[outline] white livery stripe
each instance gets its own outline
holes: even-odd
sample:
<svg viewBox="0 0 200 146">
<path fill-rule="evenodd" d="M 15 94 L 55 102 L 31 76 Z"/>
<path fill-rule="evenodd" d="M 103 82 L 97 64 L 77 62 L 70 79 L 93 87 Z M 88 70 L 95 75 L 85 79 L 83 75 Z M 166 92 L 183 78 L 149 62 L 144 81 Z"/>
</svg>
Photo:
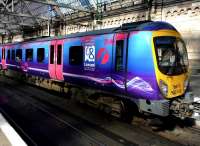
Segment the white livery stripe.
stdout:
<svg viewBox="0 0 200 146">
<path fill-rule="evenodd" d="M 90 76 L 80 75 L 68 73 L 63 73 L 63 75 L 72 77 L 76 77 L 85 79 L 94 81 L 100 83 L 111 83 L 111 81 L 112 81 L 110 77 L 107 77 L 103 79 L 101 78 L 92 77 Z"/>
<path fill-rule="evenodd" d="M 10 64 L 6 64 L 7 66 L 11 66 L 16 67 L 16 65 Z"/>
<path fill-rule="evenodd" d="M 89 76 L 81 75 L 68 73 L 63 73 L 63 75 L 72 77 L 76 77 L 88 79 L 95 80 L 101 80 L 101 78 L 97 78 Z"/>
<path fill-rule="evenodd" d="M 104 79 L 100 78 L 97 78 L 89 76 L 75 74 L 69 73 L 63 73 L 64 76 L 76 77 L 85 79 L 92 80 L 98 82 L 103 82 Z M 28 70 L 30 70 L 42 72 L 49 73 L 49 70 L 42 69 L 29 67 L 28 66 Z M 9 66 L 17 67 L 17 65 L 7 64 Z"/>
<path fill-rule="evenodd" d="M 48 70 L 36 68 L 28 67 L 28 70 L 31 70 L 43 72 L 48 72 L 46 73 L 50 72 Z"/>
<path fill-rule="evenodd" d="M 29 70 L 39 71 L 44 72 L 48 72 L 46 73 L 50 72 L 48 70 L 36 68 L 28 67 Z M 5 64 L 8 66 L 18 67 L 16 66 L 18 65 L 9 64 Z"/>
<path fill-rule="evenodd" d="M 0 128 L 8 139 L 12 146 L 27 146 L 27 145 L 17 133 L 7 122 L 3 117 L 1 113 L 0 115 Z"/>
</svg>

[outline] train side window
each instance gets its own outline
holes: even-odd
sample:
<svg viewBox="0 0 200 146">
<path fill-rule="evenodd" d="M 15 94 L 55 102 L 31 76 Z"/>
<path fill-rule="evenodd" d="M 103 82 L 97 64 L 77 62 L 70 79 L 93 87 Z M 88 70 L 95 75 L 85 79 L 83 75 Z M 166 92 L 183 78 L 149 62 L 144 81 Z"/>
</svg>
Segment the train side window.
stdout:
<svg viewBox="0 0 200 146">
<path fill-rule="evenodd" d="M 43 63 L 43 62 L 45 58 L 45 52 L 44 48 L 38 48 L 37 51 L 37 62 L 39 63 Z"/>
<path fill-rule="evenodd" d="M 83 46 L 73 46 L 69 48 L 69 64 L 72 65 L 82 65 L 83 63 Z"/>
<path fill-rule="evenodd" d="M 4 52 L 3 57 L 4 55 L 3 59 L 6 59 L 6 49 L 4 47 L 4 50 L 3 54 Z"/>
<path fill-rule="evenodd" d="M 2 47 L 1 54 L 3 60 L 3 49 Z"/>
<path fill-rule="evenodd" d="M 4 49 L 4 60 L 6 57 L 5 58 L 6 52 L 5 54 L 6 51 L 4 47 Z"/>
<path fill-rule="evenodd" d="M 11 56 L 12 61 L 15 61 L 15 50 L 13 48 Z"/>
<path fill-rule="evenodd" d="M 117 41 L 116 42 L 116 52 L 115 67 L 115 71 L 119 72 L 124 70 L 123 63 L 123 56 L 124 44 L 124 40 L 119 40 Z"/>
<path fill-rule="evenodd" d="M 2 48 L 2 59 L 4 59 L 4 48 Z"/>
<path fill-rule="evenodd" d="M 10 49 L 8 49 L 7 54 L 7 60 L 10 60 Z"/>
<path fill-rule="evenodd" d="M 54 64 L 54 45 L 51 45 L 50 48 L 50 64 Z"/>
<path fill-rule="evenodd" d="M 2 59 L 5 59 L 5 48 L 2 48 Z"/>
<path fill-rule="evenodd" d="M 33 61 L 33 49 L 26 49 L 26 59 L 25 57 L 26 61 L 31 62 Z"/>
<path fill-rule="evenodd" d="M 16 52 L 16 61 L 21 61 L 22 59 L 22 49 L 17 49 Z"/>
<path fill-rule="evenodd" d="M 2 48 L 2 59 L 5 59 L 5 48 Z"/>
<path fill-rule="evenodd" d="M 57 52 L 57 64 L 60 65 L 61 65 L 62 57 L 62 45 L 58 45 Z"/>
</svg>

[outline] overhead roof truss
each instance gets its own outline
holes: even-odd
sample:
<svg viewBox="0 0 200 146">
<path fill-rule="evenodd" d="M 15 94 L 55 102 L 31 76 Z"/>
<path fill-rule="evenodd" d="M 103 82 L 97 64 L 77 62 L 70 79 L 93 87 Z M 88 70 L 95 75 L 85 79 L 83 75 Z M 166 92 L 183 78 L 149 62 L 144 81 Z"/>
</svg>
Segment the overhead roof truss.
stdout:
<svg viewBox="0 0 200 146">
<path fill-rule="evenodd" d="M 114 14 L 117 15 L 121 12 L 127 12 L 125 13 L 131 12 L 134 10 L 148 10 L 148 7 L 153 6 L 152 1 L 157 5 L 163 5 L 163 3 L 167 4 L 171 3 L 187 1 L 188 0 L 179 0 L 181 1 L 173 0 L 142 0 L 139 5 L 139 0 L 0 0 L 0 34 L 5 33 L 9 34 L 16 33 L 21 33 L 23 29 L 29 27 L 33 28 L 37 28 L 43 26 L 47 24 L 52 23 L 59 21 L 67 22 L 75 24 L 80 24 L 80 20 L 85 21 L 94 19 L 103 18 L 100 16 L 110 16 Z M 200 0 L 194 0 L 199 2 Z"/>
<path fill-rule="evenodd" d="M 73 3 L 64 3 L 58 0 L 0 0 L 0 23 L 1 25 L 0 34 L 7 32 L 8 34 L 15 33 L 19 33 L 25 27 L 38 27 L 45 23 L 46 24 L 50 21 L 52 22 L 64 20 L 65 14 L 61 11 L 61 7 L 63 9 L 70 9 L 73 11 L 78 11 L 86 13 L 91 13 L 92 9 L 85 8 L 81 7 L 77 7 L 73 6 Z"/>
</svg>

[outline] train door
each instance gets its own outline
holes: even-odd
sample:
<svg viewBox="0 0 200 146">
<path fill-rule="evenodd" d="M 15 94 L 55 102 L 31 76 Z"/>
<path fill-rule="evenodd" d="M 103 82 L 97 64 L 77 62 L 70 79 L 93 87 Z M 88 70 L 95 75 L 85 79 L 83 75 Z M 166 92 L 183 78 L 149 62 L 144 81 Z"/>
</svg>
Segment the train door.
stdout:
<svg viewBox="0 0 200 146">
<path fill-rule="evenodd" d="M 60 80 L 60 81 L 64 80 L 63 73 L 63 46 L 64 40 L 55 40 L 51 41 L 49 53 L 49 72 L 50 78 L 56 80 Z"/>
<path fill-rule="evenodd" d="M 1 57 L 2 69 L 6 69 L 6 56 L 5 58 L 6 54 L 5 50 L 6 52 L 5 48 L 2 48 Z"/>
<path fill-rule="evenodd" d="M 128 34 L 126 33 L 116 33 L 114 37 L 113 54 L 113 60 L 112 73 L 112 77 L 113 85 L 117 91 L 125 92 L 126 90 L 126 64 L 127 58 L 126 60 L 127 52 L 127 38 Z"/>
</svg>

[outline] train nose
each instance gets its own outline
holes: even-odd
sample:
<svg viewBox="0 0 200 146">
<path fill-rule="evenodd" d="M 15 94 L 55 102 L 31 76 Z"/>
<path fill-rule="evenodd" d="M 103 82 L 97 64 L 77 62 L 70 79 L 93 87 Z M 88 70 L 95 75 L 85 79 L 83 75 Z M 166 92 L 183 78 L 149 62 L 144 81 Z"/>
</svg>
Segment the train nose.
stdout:
<svg viewBox="0 0 200 146">
<path fill-rule="evenodd" d="M 161 79 L 160 78 L 160 82 L 159 86 L 161 90 L 161 91 L 166 98 L 170 99 L 175 97 L 182 96 L 185 92 L 187 88 L 188 84 L 188 81 L 186 76 L 182 75 L 177 75 L 179 76 L 169 76 L 165 78 Z"/>
</svg>

